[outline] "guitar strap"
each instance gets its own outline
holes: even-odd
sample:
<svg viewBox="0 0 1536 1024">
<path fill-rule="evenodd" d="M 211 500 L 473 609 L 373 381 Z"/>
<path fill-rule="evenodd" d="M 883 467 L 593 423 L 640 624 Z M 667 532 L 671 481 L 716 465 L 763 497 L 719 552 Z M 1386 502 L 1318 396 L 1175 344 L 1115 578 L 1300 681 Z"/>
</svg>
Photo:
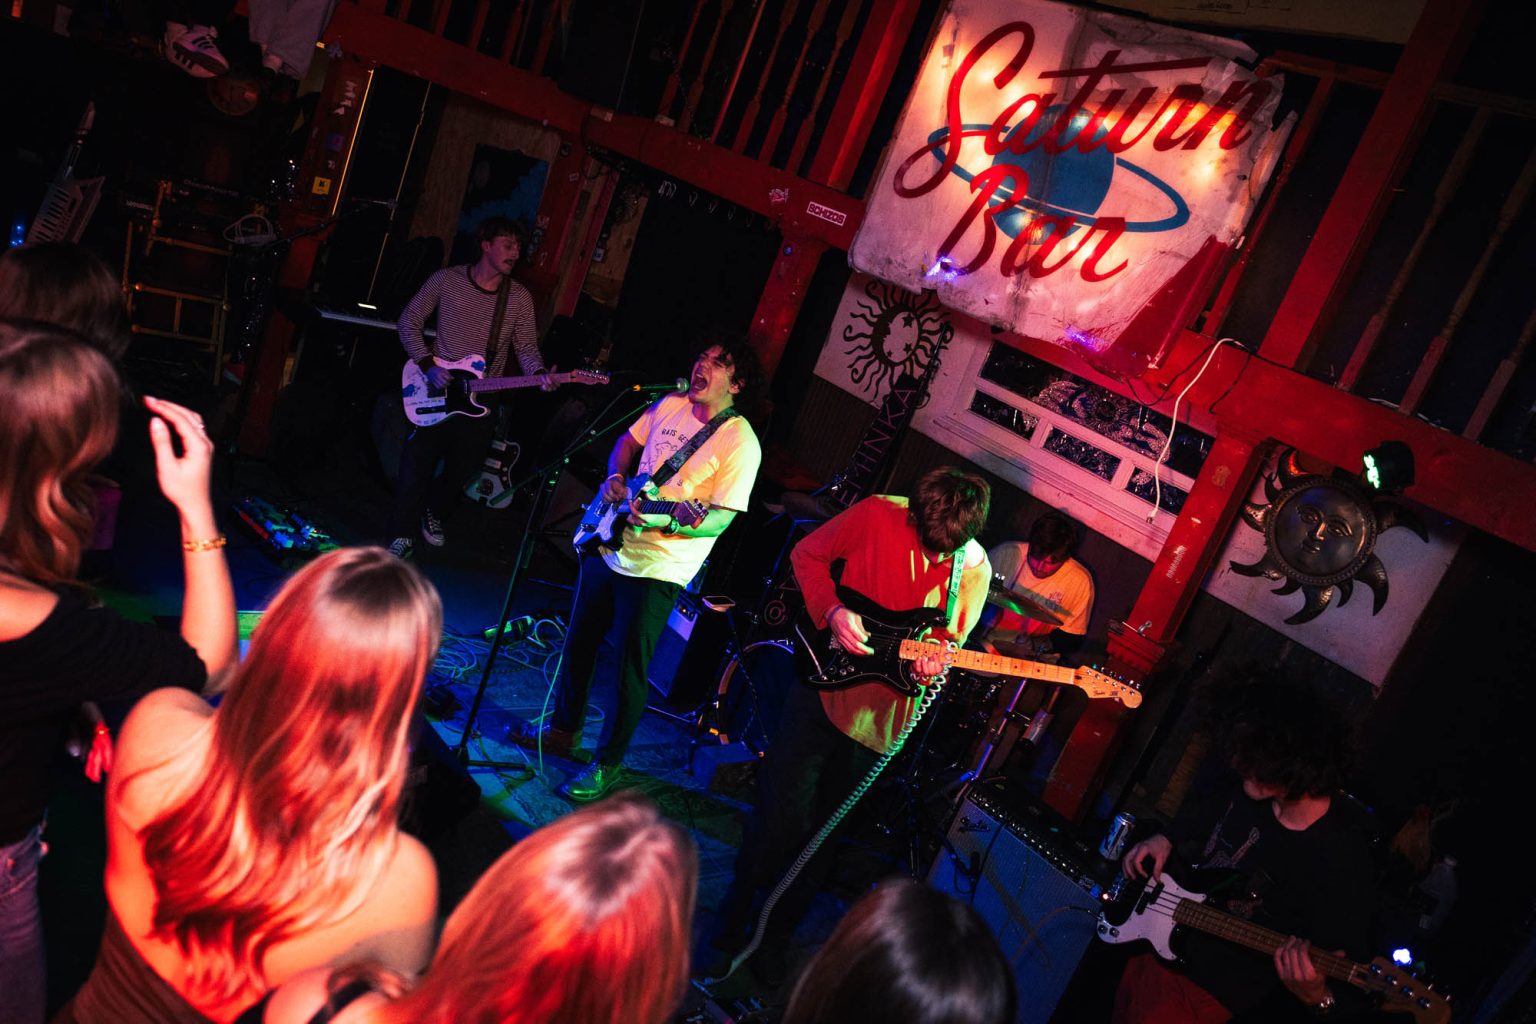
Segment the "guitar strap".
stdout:
<svg viewBox="0 0 1536 1024">
<path fill-rule="evenodd" d="M 486 347 L 486 374 L 494 374 L 494 365 L 501 342 L 501 332 L 511 287 L 511 279 L 509 275 L 504 275 L 497 292 L 494 311 Z"/>
<path fill-rule="evenodd" d="M 946 598 L 943 611 L 945 628 L 947 628 L 953 608 L 958 597 L 964 567 L 966 547 L 963 547 L 952 556 L 952 565 Z"/>
<path fill-rule="evenodd" d="M 677 473 L 686 462 L 724 423 L 741 414 L 735 407 L 731 406 L 720 412 L 709 421 L 681 447 L 651 476 L 650 483 L 659 487 Z"/>
</svg>

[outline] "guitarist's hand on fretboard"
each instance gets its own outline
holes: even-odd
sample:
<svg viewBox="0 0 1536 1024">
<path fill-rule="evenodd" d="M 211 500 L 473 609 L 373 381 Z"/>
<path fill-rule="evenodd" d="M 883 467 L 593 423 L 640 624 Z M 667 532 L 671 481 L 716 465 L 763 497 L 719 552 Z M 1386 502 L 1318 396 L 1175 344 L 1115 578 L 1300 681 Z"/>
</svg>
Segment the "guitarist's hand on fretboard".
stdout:
<svg viewBox="0 0 1536 1024">
<path fill-rule="evenodd" d="M 1320 1008 L 1328 995 L 1326 978 L 1318 973 L 1309 954 L 1309 942 L 1292 935 L 1274 952 L 1273 957 L 1277 973 L 1282 983 L 1297 999 L 1310 1008 Z M 1344 949 L 1333 951 L 1338 956 L 1344 956 Z"/>
</svg>

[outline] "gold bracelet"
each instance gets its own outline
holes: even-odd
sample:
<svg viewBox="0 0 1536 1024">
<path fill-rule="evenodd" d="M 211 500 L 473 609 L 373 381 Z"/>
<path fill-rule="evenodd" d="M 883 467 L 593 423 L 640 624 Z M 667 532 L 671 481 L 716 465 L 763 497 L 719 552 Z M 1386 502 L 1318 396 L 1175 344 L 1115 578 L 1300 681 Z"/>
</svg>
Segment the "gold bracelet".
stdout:
<svg viewBox="0 0 1536 1024">
<path fill-rule="evenodd" d="M 219 549 L 225 547 L 227 543 L 227 537 L 221 534 L 211 539 L 183 541 L 182 546 L 185 551 L 191 553 L 201 552 Z"/>
</svg>

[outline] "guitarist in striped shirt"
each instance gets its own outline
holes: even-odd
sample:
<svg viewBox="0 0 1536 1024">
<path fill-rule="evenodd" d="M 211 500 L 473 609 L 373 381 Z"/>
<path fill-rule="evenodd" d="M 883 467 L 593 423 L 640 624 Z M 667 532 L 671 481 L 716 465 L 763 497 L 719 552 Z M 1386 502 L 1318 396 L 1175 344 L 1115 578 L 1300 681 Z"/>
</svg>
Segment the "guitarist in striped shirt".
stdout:
<svg viewBox="0 0 1536 1024">
<path fill-rule="evenodd" d="M 471 355 L 485 355 L 487 376 L 502 376 L 514 356 L 523 376 L 547 374 L 536 340 L 534 303 L 528 290 L 510 277 L 526 242 L 526 228 L 506 217 L 494 216 L 481 221 L 476 230 L 481 256 L 474 264 L 452 266 L 434 273 L 405 307 L 399 319 L 399 337 L 410 359 L 419 365 L 434 388 L 446 386 L 450 372 L 434 363 L 434 356 L 453 362 Z M 469 477 L 478 472 L 491 441 L 497 416 L 454 416 L 434 426 L 413 428 L 404 445 L 391 521 L 390 551 L 402 559 L 412 554 L 417 536 L 435 548 L 446 543 L 441 520 Z M 435 345 L 429 345 L 423 334 L 424 323 L 435 310 L 437 317 Z M 434 483 L 433 474 L 439 461 L 445 461 L 444 473 Z"/>
</svg>

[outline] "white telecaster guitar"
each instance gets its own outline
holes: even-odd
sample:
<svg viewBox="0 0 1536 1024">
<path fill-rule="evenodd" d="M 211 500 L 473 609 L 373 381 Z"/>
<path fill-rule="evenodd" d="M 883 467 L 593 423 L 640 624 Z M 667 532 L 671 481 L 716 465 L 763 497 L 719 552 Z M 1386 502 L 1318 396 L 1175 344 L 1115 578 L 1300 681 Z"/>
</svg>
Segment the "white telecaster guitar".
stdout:
<svg viewBox="0 0 1536 1024">
<path fill-rule="evenodd" d="M 542 375 L 486 377 L 484 356 L 471 355 L 456 361 L 449 361 L 434 357 L 434 362 L 450 372 L 451 379 L 446 388 L 432 388 L 423 369 L 413 361 L 407 361 L 402 371 L 402 400 L 407 418 L 416 426 L 432 426 L 454 415 L 480 417 L 490 411 L 473 396 L 483 393 L 542 386 L 546 380 L 556 384 L 603 385 L 609 383 L 609 375 L 600 371 L 580 370 Z"/>
<path fill-rule="evenodd" d="M 1206 904 L 1204 894 L 1182 889 L 1165 871 L 1158 882 L 1148 881 L 1143 889 L 1122 874 L 1104 897 L 1097 932 L 1101 940 L 1117 944 L 1145 938 L 1164 959 L 1178 960 L 1171 942 L 1176 926 L 1191 928 L 1241 945 L 1268 956 L 1286 941 L 1287 936 Z M 1400 967 L 1380 956 L 1366 965 L 1312 946 L 1307 951 L 1317 972 L 1379 996 L 1382 1010 L 1411 1013 L 1418 1024 L 1446 1024 L 1450 1019 L 1450 1008 L 1443 997 Z"/>
</svg>

